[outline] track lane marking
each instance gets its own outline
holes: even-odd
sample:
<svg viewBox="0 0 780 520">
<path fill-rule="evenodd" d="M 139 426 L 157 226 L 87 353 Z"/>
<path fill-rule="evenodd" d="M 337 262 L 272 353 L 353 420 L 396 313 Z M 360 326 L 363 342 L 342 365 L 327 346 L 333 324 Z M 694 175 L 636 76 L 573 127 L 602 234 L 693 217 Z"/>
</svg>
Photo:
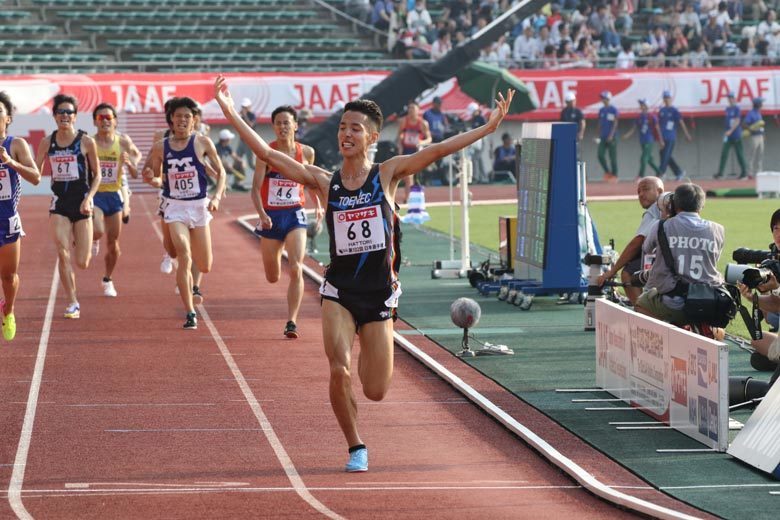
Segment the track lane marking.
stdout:
<svg viewBox="0 0 780 520">
<path fill-rule="evenodd" d="M 265 435 L 294 490 L 302 499 L 317 511 L 327 517 L 336 520 L 344 520 L 343 517 L 328 508 L 320 502 L 310 493 L 263 411 L 257 399 L 252 392 L 246 380 L 237 365 L 231 353 L 213 323 L 205 307 L 201 304 L 197 306 L 198 311 L 210 332 L 221 353 Z M 145 211 L 150 220 L 154 231 L 162 243 L 162 233 L 151 216 L 145 199 L 141 198 Z"/>
<path fill-rule="evenodd" d="M 22 488 L 38 402 L 50 332 L 57 290 L 59 283 L 58 260 L 55 260 L 50 291 L 40 337 L 34 370 L 26 407 L 25 414 L 12 473 L 8 489 L 8 498 L 11 508 L 20 520 L 32 520 L 32 516 L 26 509 L 22 501 Z"/>
</svg>

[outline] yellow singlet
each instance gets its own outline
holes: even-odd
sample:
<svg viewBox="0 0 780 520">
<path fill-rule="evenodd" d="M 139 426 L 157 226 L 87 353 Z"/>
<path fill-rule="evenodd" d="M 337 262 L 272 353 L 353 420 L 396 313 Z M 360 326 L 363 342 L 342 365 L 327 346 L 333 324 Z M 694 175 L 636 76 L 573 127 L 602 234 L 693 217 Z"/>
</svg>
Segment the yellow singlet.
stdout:
<svg viewBox="0 0 780 520">
<path fill-rule="evenodd" d="M 101 182 L 99 186 L 98 192 L 118 192 L 122 186 L 122 173 L 119 169 L 119 160 L 121 153 L 121 149 L 119 135 L 115 135 L 112 145 L 108 148 L 103 148 L 98 144 L 97 148 L 100 164 Z"/>
</svg>

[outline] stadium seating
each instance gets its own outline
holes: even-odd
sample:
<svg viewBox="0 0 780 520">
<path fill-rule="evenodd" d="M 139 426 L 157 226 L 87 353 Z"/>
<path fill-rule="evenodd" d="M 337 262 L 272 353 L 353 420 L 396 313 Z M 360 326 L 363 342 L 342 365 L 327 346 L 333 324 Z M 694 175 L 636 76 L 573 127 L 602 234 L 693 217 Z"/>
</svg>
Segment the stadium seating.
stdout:
<svg viewBox="0 0 780 520">
<path fill-rule="evenodd" d="M 4 73 L 106 70 L 180 71 L 185 70 L 301 70 L 300 62 L 306 62 L 305 70 L 337 70 L 361 68 L 367 61 L 388 59 L 388 55 L 373 42 L 373 35 L 359 35 L 349 23 L 304 0 L 15 0 L 16 7 L 3 13 L 0 37 L 4 58 L 0 58 L 0 70 Z"/>
</svg>

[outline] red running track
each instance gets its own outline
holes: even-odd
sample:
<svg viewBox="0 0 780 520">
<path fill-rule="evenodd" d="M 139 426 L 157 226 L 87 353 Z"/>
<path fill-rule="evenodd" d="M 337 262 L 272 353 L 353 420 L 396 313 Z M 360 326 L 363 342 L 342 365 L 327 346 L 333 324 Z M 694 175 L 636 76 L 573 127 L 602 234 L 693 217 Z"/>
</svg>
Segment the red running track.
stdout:
<svg viewBox="0 0 780 520">
<path fill-rule="evenodd" d="M 20 206 L 27 237 L 23 240 L 17 339 L 0 345 L 0 482 L 4 488 L 0 518 L 116 519 L 131 518 L 428 518 L 632 518 L 586 492 L 401 350 L 396 351 L 395 378 L 389 396 L 381 403 L 368 402 L 357 389 L 362 434 L 370 450 L 370 472 L 362 474 L 345 474 L 346 448 L 327 400 L 327 366 L 321 345 L 319 301 L 314 284 L 308 281 L 299 324 L 300 340 L 283 339 L 286 283 L 271 285 L 264 280 L 257 241 L 235 224 L 235 216 L 249 212 L 248 196 L 230 196 L 212 226 L 215 262 L 203 285 L 204 300 L 198 331 L 182 331 L 183 316 L 173 276 L 159 273 L 162 248 L 156 232 L 155 197 L 135 196 L 133 218 L 121 237 L 123 253 L 114 276 L 119 298 L 105 298 L 101 292 L 102 255 L 76 277 L 82 311 L 79 321 L 62 318 L 65 302 L 58 284 L 51 292 L 56 254 L 48 234 L 47 197 L 24 197 Z M 624 471 L 601 466 L 611 485 L 642 486 L 641 482 Z"/>
</svg>

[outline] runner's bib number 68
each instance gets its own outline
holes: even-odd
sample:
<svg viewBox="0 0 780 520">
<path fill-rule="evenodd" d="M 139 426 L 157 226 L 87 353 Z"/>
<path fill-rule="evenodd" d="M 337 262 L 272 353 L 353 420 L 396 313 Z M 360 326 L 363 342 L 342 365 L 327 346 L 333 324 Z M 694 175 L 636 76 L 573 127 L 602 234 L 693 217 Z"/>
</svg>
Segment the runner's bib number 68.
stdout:
<svg viewBox="0 0 780 520">
<path fill-rule="evenodd" d="M 171 198 L 176 199 L 188 199 L 200 196 L 200 183 L 197 171 L 193 168 L 181 171 L 168 171 L 168 178 Z"/>
<path fill-rule="evenodd" d="M 268 204 L 272 207 L 286 207 L 300 204 L 300 188 L 297 182 L 285 179 L 275 178 L 269 178 Z"/>
<path fill-rule="evenodd" d="M 379 250 L 385 248 L 385 240 L 384 225 L 380 206 L 377 205 L 359 209 L 347 210 L 334 212 L 333 217 L 337 255 L 342 256 L 357 254 Z"/>
<path fill-rule="evenodd" d="M 53 180 L 66 182 L 78 180 L 79 178 L 77 159 L 76 155 L 70 154 L 65 154 L 61 155 L 53 155 L 49 157 Z"/>
</svg>

